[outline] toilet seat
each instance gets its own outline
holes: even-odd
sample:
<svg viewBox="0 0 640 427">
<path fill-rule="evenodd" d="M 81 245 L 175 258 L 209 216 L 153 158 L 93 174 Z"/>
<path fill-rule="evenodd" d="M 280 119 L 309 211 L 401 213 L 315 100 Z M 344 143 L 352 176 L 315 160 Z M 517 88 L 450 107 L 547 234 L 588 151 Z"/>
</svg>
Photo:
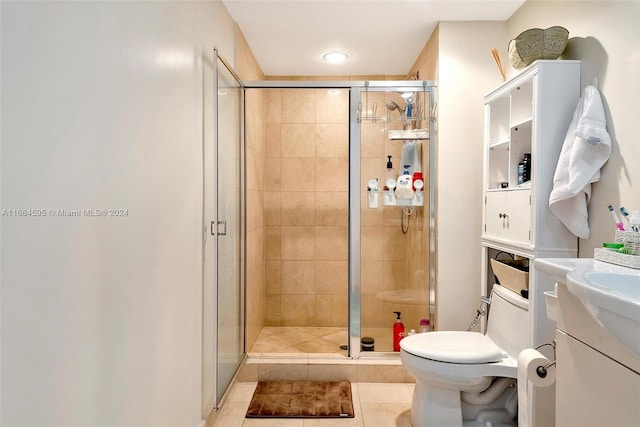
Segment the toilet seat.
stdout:
<svg viewBox="0 0 640 427">
<path fill-rule="evenodd" d="M 502 349 L 495 344 L 488 336 L 477 332 L 453 331 L 436 331 L 438 332 L 423 333 L 410 336 L 401 340 L 400 345 L 404 351 L 415 356 L 436 361 L 463 364 L 478 364 L 498 362 L 502 361 L 505 355 Z"/>
</svg>

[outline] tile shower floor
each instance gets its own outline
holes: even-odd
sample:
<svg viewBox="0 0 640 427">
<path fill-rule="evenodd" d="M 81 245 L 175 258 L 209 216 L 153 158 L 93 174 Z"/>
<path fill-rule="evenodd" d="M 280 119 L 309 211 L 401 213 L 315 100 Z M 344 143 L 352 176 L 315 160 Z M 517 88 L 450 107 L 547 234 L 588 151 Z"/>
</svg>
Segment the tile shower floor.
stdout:
<svg viewBox="0 0 640 427">
<path fill-rule="evenodd" d="M 341 350 L 340 346 L 348 344 L 348 337 L 347 328 L 333 327 L 279 327 L 265 326 L 261 331 L 254 345 L 248 353 L 338 353 L 346 355 L 346 350 Z M 373 337 L 375 341 L 375 351 L 387 352 L 392 351 L 392 328 L 363 328 L 362 335 Z"/>
<path fill-rule="evenodd" d="M 253 382 L 237 382 L 232 387 L 213 424 L 214 427 L 346 427 L 411 427 L 410 418 L 411 397 L 413 392 L 414 384 L 404 383 L 352 383 L 352 396 L 354 407 L 355 417 L 346 419 L 337 418 L 329 419 L 246 419 L 245 415 L 257 383 Z"/>
</svg>

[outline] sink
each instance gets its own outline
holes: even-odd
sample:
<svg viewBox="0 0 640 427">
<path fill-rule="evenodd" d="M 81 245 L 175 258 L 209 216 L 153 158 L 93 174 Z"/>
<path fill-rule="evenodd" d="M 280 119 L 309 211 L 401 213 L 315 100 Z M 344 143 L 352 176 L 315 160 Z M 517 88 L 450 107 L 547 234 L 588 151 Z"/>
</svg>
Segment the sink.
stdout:
<svg viewBox="0 0 640 427">
<path fill-rule="evenodd" d="M 543 258 L 539 258 L 534 261 L 535 269 L 543 272 L 553 278 L 556 282 L 565 283 L 567 274 L 572 271 L 578 269 L 592 268 L 593 260 L 584 258 L 551 258 L 547 259 Z"/>
<path fill-rule="evenodd" d="M 635 354 L 640 356 L 640 274 L 636 271 L 631 272 L 613 271 L 598 271 L 579 269 L 568 272 L 566 276 L 566 284 L 569 291 L 580 299 L 591 316 L 605 328 L 621 343 Z"/>
</svg>

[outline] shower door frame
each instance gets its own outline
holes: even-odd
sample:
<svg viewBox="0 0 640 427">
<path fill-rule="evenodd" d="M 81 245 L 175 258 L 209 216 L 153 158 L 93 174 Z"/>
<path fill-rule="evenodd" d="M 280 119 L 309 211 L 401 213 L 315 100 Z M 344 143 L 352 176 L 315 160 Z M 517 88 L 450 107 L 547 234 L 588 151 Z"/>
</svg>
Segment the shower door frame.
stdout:
<svg viewBox="0 0 640 427">
<path fill-rule="evenodd" d="M 420 80 L 403 80 L 399 81 L 386 80 L 382 81 L 353 81 L 350 93 L 350 140 L 349 227 L 349 356 L 355 359 L 365 356 L 377 357 L 382 352 L 361 352 L 361 304 L 361 279 L 360 275 L 361 255 L 361 235 L 360 208 L 362 187 L 361 182 L 361 127 L 356 112 L 362 110 L 361 99 L 364 92 L 423 92 L 427 94 L 428 104 L 425 108 L 428 113 L 429 125 L 429 173 L 428 188 L 423 189 L 428 195 L 429 204 L 428 208 L 429 230 L 429 256 L 428 263 L 429 281 L 428 310 L 432 325 L 435 319 L 436 277 L 436 190 L 437 186 L 436 153 L 436 117 L 435 82 Z M 352 145 L 352 141 L 358 141 Z"/>
<path fill-rule="evenodd" d="M 245 93 L 242 81 L 229 64 L 214 47 L 211 66 L 212 74 L 212 111 L 209 117 L 203 109 L 203 181 L 202 304 L 201 395 L 201 415 L 203 420 L 207 419 L 213 410 L 219 408 L 222 399 L 232 382 L 235 374 L 246 357 L 245 290 L 246 191 L 245 164 Z M 221 73 L 235 84 L 229 88 L 237 89 L 237 122 L 232 130 L 237 132 L 232 140 L 223 137 L 221 130 L 221 118 L 220 89 Z M 234 141 L 234 161 L 227 164 L 235 164 L 236 168 L 231 170 L 238 181 L 232 191 L 221 191 L 220 187 L 228 176 L 220 176 L 225 155 L 230 154 L 220 145 Z M 239 334 L 232 346 L 221 346 L 221 327 L 226 327 Z M 231 270 L 224 271 L 220 267 L 221 262 L 230 261 L 221 257 L 234 254 Z M 234 295 L 236 304 L 229 304 L 228 298 L 222 301 L 224 295 Z M 233 251 L 223 250 L 223 243 L 231 246 Z M 209 129 L 206 121 L 210 116 L 212 120 Z M 222 211 L 232 205 L 236 210 Z M 229 311 L 229 307 L 238 311 Z M 238 323 L 230 322 L 234 318 Z M 228 218 L 228 213 L 235 214 Z M 203 89 L 205 78 L 203 73 Z"/>
<path fill-rule="evenodd" d="M 428 195 L 429 203 L 429 257 L 428 261 L 429 281 L 429 293 L 428 297 L 429 315 L 433 326 L 435 319 L 437 249 L 436 244 L 436 196 L 437 182 L 436 157 L 437 152 L 436 135 L 436 86 L 434 81 L 418 80 L 340 81 L 242 81 L 245 90 L 254 89 L 349 89 L 349 143 L 348 238 L 348 356 L 353 359 L 359 359 L 363 354 L 360 347 L 361 331 L 361 277 L 360 273 L 361 257 L 360 203 L 361 197 L 361 129 L 357 115 L 362 93 L 367 91 L 376 92 L 406 92 L 417 91 L 424 92 L 428 95 L 429 141 L 429 184 L 425 191 Z M 366 355 L 376 356 L 381 352 L 373 352 Z"/>
</svg>

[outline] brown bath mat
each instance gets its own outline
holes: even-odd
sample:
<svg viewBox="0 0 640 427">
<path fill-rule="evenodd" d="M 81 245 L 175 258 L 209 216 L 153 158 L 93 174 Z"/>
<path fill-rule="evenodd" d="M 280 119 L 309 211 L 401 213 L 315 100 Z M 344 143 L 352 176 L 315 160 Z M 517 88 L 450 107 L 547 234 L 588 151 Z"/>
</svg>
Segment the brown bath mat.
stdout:
<svg viewBox="0 0 640 427">
<path fill-rule="evenodd" d="M 321 381 L 259 381 L 246 414 L 246 418 L 354 418 L 354 413 L 350 381 L 331 382 Z"/>
</svg>

